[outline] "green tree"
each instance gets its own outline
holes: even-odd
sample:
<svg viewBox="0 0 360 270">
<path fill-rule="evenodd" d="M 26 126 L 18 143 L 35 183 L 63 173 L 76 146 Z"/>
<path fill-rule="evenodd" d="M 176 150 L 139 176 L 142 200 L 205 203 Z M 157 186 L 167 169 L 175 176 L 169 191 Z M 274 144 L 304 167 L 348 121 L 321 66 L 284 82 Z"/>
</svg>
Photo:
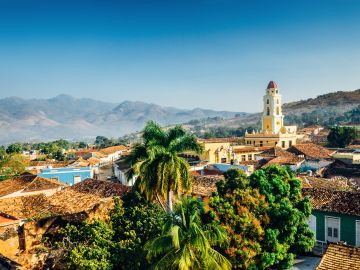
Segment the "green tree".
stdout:
<svg viewBox="0 0 360 270">
<path fill-rule="evenodd" d="M 19 154 L 13 154 L 11 155 L 5 155 L 0 161 L 0 176 L 2 180 L 10 178 L 21 174 L 25 172 L 25 164 L 21 155 Z"/>
<path fill-rule="evenodd" d="M 22 152 L 23 150 L 23 148 L 21 144 L 19 143 L 13 143 L 15 144 L 11 144 L 7 147 L 6 151 L 8 154 L 12 154 L 17 153 L 17 154 Z"/>
<path fill-rule="evenodd" d="M 129 173 L 129 177 L 134 174 L 138 175 L 137 181 L 137 185 L 141 193 L 150 201 L 159 196 L 166 199 L 168 212 L 172 211 L 173 192 L 180 193 L 180 191 L 189 190 L 191 183 L 190 181 L 189 166 L 186 160 L 178 155 L 186 151 L 193 151 L 200 153 L 202 149 L 195 136 L 187 134 L 181 126 L 177 126 L 164 131 L 157 123 L 150 121 L 144 128 L 142 136 L 143 142 L 139 144 L 134 145 L 132 152 L 126 157 L 126 161 L 131 165 L 132 169 Z"/>
<path fill-rule="evenodd" d="M 226 227 L 231 238 L 229 246 L 224 250 L 231 258 L 234 268 L 239 269 L 265 269 L 269 268 L 280 269 L 287 269 L 292 265 L 295 254 L 310 250 L 314 244 L 313 235 L 306 222 L 311 213 L 311 207 L 308 197 L 303 198 L 301 192 L 301 183 L 289 169 L 273 165 L 263 170 L 257 170 L 250 178 L 239 170 L 229 170 L 225 175 L 225 179 L 217 184 L 217 191 L 210 200 L 210 204 L 213 208 L 216 217 Z"/>
<path fill-rule="evenodd" d="M 329 146 L 334 147 L 341 147 L 341 148 L 345 147 L 351 143 L 357 136 L 356 129 L 352 127 L 345 127 L 335 126 L 337 127 L 332 127 L 329 134 L 327 138 L 328 140 Z"/>
<path fill-rule="evenodd" d="M 184 199 L 178 203 L 174 213 L 169 215 L 169 219 L 165 224 L 163 230 L 162 235 L 148 242 L 144 247 L 147 252 L 147 258 L 150 260 L 155 260 L 154 269 L 180 269 L 184 270 L 197 269 L 217 269 L 222 270 L 231 269 L 231 264 L 223 255 L 212 247 L 224 244 L 227 240 L 226 232 L 221 226 L 214 222 L 206 222 L 206 218 L 204 218 L 204 209 L 201 203 L 195 199 Z"/>
<path fill-rule="evenodd" d="M 138 192 L 133 192 L 126 194 L 122 199 L 123 203 L 122 207 L 118 199 L 116 202 L 115 207 L 111 215 L 111 220 L 114 231 L 114 235 L 113 240 L 114 244 L 113 255 L 112 254 L 114 269 L 148 269 L 150 266 L 146 259 L 146 255 L 143 250 L 144 244 L 150 239 L 159 236 L 161 232 L 161 228 L 163 224 L 165 213 L 159 205 L 147 202 Z"/>
<path fill-rule="evenodd" d="M 65 237 L 61 247 L 66 251 L 66 259 L 68 262 L 69 269 L 87 270 L 106 269 L 113 269 L 113 266 L 111 262 L 111 252 L 114 246 L 112 239 L 114 233 L 110 225 L 100 220 L 95 220 L 91 223 L 85 222 L 79 225 L 74 225 L 68 224 L 65 229 L 61 230 L 61 232 Z"/>
</svg>

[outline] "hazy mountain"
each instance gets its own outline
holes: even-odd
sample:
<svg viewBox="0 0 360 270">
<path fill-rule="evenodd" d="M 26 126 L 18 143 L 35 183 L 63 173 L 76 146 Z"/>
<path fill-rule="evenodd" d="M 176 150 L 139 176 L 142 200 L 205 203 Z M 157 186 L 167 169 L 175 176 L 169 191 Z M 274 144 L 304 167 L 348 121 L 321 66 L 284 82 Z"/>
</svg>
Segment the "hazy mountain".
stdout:
<svg viewBox="0 0 360 270">
<path fill-rule="evenodd" d="M 16 97 L 12 97 L 0 99 L 0 144 L 4 144 L 19 141 L 28 141 L 51 140 L 60 138 L 73 139 L 82 139 L 91 138 L 97 135 L 103 135 L 113 137 L 118 137 L 122 135 L 136 131 L 141 130 L 147 120 L 154 120 L 164 125 L 181 123 L 196 119 L 211 117 L 217 117 L 228 118 L 240 113 L 208 110 L 198 108 L 191 110 L 180 109 L 141 102 L 126 101 L 118 104 L 87 99 L 77 99 L 67 95 L 60 95 L 56 97 L 48 99 L 31 99 L 27 100 Z"/>
<path fill-rule="evenodd" d="M 19 141 L 29 141 L 50 140 L 62 138 L 69 139 L 91 139 L 97 135 L 115 137 L 141 130 L 147 120 L 154 120 L 164 125 L 170 125 L 178 123 L 188 123 L 187 128 L 196 127 L 202 129 L 209 127 L 234 127 L 255 125 L 260 122 L 261 114 L 256 112 L 251 114 L 222 111 L 216 111 L 197 108 L 189 110 L 167 107 L 141 102 L 125 101 L 119 104 L 99 101 L 85 98 L 77 99 L 67 95 L 61 95 L 48 99 L 23 99 L 16 97 L 0 99 L 0 144 L 4 144 Z M 283 109 L 286 119 L 298 120 L 306 114 L 312 117 L 311 112 L 315 115 L 340 115 L 360 105 L 360 90 L 354 91 L 329 93 L 315 98 L 284 104 Z"/>
</svg>

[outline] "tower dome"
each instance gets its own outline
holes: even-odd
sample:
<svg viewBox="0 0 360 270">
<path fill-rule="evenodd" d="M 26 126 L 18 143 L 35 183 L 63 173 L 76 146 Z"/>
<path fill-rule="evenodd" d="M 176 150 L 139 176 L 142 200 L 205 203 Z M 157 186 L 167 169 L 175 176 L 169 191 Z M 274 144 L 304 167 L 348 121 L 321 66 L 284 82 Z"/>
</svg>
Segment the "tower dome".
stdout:
<svg viewBox="0 0 360 270">
<path fill-rule="evenodd" d="M 275 81 L 270 81 L 268 84 L 267 89 L 273 89 L 278 88 L 278 87 Z"/>
</svg>

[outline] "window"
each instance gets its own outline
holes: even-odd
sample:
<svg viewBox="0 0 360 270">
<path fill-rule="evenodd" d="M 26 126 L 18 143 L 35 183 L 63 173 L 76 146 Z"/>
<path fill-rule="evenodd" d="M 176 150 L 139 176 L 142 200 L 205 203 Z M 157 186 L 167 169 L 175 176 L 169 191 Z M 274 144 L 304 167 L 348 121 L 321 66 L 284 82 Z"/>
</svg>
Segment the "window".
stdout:
<svg viewBox="0 0 360 270">
<path fill-rule="evenodd" d="M 276 90 L 276 94 L 278 94 L 278 90 Z"/>
<path fill-rule="evenodd" d="M 246 161 L 246 155 L 241 155 L 241 161 Z"/>
<path fill-rule="evenodd" d="M 270 110 L 268 106 L 267 109 L 267 115 L 270 115 Z"/>
<path fill-rule="evenodd" d="M 264 146 L 263 145 L 263 141 L 260 141 L 260 147 Z"/>
<path fill-rule="evenodd" d="M 285 141 L 282 141 L 282 148 L 285 148 Z"/>
<path fill-rule="evenodd" d="M 79 175 L 75 175 L 74 178 L 74 184 L 76 184 L 80 182 L 81 182 L 81 176 Z"/>
<path fill-rule="evenodd" d="M 360 246 L 360 220 L 356 220 L 355 225 L 356 233 L 355 231 L 356 235 L 356 246 Z"/>
<path fill-rule="evenodd" d="M 279 100 L 277 98 L 277 104 L 279 104 Z"/>
<path fill-rule="evenodd" d="M 325 216 L 325 229 L 326 235 L 325 240 L 331 242 L 339 242 L 340 240 L 340 218 L 335 217 L 331 217 L 327 216 L 326 218 Z"/>
<path fill-rule="evenodd" d="M 248 160 L 252 160 L 252 154 L 248 154 Z"/>
<path fill-rule="evenodd" d="M 289 147 L 293 146 L 292 145 L 292 141 L 289 141 Z"/>
<path fill-rule="evenodd" d="M 278 106 L 276 109 L 277 116 L 278 115 L 280 114 L 280 110 Z"/>
<path fill-rule="evenodd" d="M 267 99 L 267 104 L 269 104 L 269 99 Z"/>
</svg>

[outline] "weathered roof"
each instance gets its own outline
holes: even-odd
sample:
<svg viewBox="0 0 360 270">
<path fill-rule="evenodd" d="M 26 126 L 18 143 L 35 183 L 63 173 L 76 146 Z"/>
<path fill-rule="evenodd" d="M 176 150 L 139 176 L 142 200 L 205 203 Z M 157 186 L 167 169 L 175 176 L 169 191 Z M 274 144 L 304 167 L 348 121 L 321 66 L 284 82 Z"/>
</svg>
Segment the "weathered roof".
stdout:
<svg viewBox="0 0 360 270">
<path fill-rule="evenodd" d="M 124 151 L 128 149 L 127 147 L 123 145 L 118 145 L 120 146 L 115 146 L 109 147 L 102 149 L 99 150 L 100 153 L 107 155 L 118 152 L 119 151 Z"/>
<path fill-rule="evenodd" d="M 234 153 L 247 153 L 258 152 L 262 152 L 267 150 L 271 148 L 269 147 L 258 147 L 250 146 L 247 146 L 243 147 L 234 147 L 233 150 Z"/>
<path fill-rule="evenodd" d="M 131 190 L 131 187 L 129 187 L 119 183 L 114 183 L 107 181 L 97 180 L 89 178 L 79 183 L 78 183 L 71 187 L 74 190 L 78 192 L 91 194 L 99 196 L 104 198 L 106 197 L 121 196 L 125 193 Z"/>
<path fill-rule="evenodd" d="M 65 185 L 58 181 L 51 179 L 44 178 L 30 173 L 26 173 L 8 180 L 0 181 L 0 197 L 8 195 L 18 191 L 23 190 L 22 192 L 27 192 L 43 190 L 52 189 L 57 188 Z"/>
<path fill-rule="evenodd" d="M 353 185 L 346 179 L 334 178 L 323 178 L 306 176 L 302 176 L 298 178 L 302 181 L 303 187 L 304 188 L 319 188 L 337 190 L 350 191 L 354 191 L 355 189 Z"/>
<path fill-rule="evenodd" d="M 326 148 L 316 144 L 310 143 L 306 143 L 302 144 L 298 144 L 294 145 L 288 149 L 288 151 L 297 154 L 301 154 L 305 156 L 305 157 L 317 159 L 327 159 L 331 158 L 331 155 L 336 151 L 332 151 Z"/>
<path fill-rule="evenodd" d="M 261 167 L 265 168 L 273 164 L 284 165 L 296 165 L 304 161 L 304 159 L 294 155 L 292 156 L 279 156 L 274 158 L 270 160 L 265 164 Z"/>
<path fill-rule="evenodd" d="M 326 189 L 312 188 L 304 188 L 303 191 L 303 195 L 310 197 L 312 208 L 316 210 L 327 212 L 332 212 L 357 216 L 360 216 L 360 192 L 344 191 Z"/>
<path fill-rule="evenodd" d="M 231 137 L 229 138 L 213 138 L 205 139 L 201 138 L 197 140 L 201 143 L 239 143 L 242 139 L 243 138 L 235 137 Z"/>
<path fill-rule="evenodd" d="M 327 249 L 320 262 L 320 263 L 316 269 L 319 270 L 351 270 L 360 269 L 360 248 L 341 244 L 330 243 L 327 248 Z"/>
<path fill-rule="evenodd" d="M 211 196 L 212 192 L 216 192 L 216 186 L 215 184 L 221 180 L 225 179 L 224 178 L 223 176 L 217 176 L 214 175 L 210 176 L 193 176 L 192 189 L 192 194 L 196 195 L 207 196 Z"/>
<path fill-rule="evenodd" d="M 0 197 L 7 195 L 20 190 L 23 189 L 34 180 L 37 176 L 32 174 L 26 173 L 25 174 L 15 177 L 11 179 L 0 181 Z"/>
</svg>

